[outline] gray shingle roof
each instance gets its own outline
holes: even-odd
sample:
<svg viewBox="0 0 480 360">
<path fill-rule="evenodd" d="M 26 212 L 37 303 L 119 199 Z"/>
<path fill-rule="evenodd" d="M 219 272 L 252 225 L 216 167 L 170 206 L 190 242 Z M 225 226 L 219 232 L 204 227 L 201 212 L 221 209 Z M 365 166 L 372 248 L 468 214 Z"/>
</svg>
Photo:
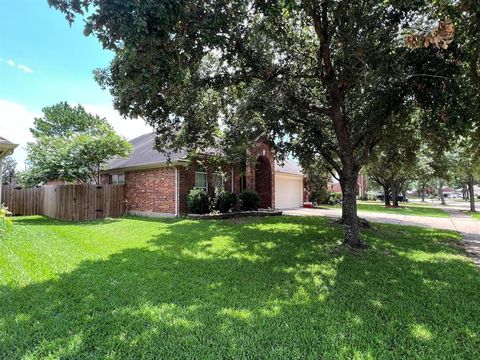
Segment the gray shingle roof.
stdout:
<svg viewBox="0 0 480 360">
<path fill-rule="evenodd" d="M 301 167 L 298 162 L 297 162 L 293 160 L 285 160 L 285 162 L 281 163 L 277 162 L 275 166 L 275 171 L 281 173 L 299 175 L 303 175 L 303 172 Z"/>
<path fill-rule="evenodd" d="M 155 140 L 155 134 L 149 133 L 130 140 L 130 142 L 133 146 L 132 152 L 128 158 L 118 159 L 113 159 L 107 163 L 107 170 L 118 170 L 134 168 L 139 169 L 153 167 L 159 165 L 165 165 L 167 162 L 167 157 L 162 153 L 158 151 L 154 148 Z M 302 171 L 298 163 L 293 160 L 287 160 L 282 164 L 277 163 L 275 168 L 277 172 L 289 174 L 302 175 Z M 186 151 L 181 151 L 171 155 L 170 161 L 175 162 L 185 160 L 187 155 Z"/>
<path fill-rule="evenodd" d="M 108 169 L 112 170 L 116 169 L 148 167 L 155 165 L 167 164 L 167 157 L 162 153 L 158 151 L 154 148 L 155 140 L 155 136 L 153 133 L 149 133 L 130 140 L 130 142 L 133 146 L 132 151 L 128 158 L 119 158 L 110 160 L 107 165 Z M 172 154 L 170 160 L 173 162 L 186 158 L 186 152 L 182 151 L 182 152 Z"/>
<path fill-rule="evenodd" d="M 11 147 L 16 147 L 17 145 L 2 137 L 0 137 L 0 144 L 9 145 L 13 146 Z"/>
</svg>

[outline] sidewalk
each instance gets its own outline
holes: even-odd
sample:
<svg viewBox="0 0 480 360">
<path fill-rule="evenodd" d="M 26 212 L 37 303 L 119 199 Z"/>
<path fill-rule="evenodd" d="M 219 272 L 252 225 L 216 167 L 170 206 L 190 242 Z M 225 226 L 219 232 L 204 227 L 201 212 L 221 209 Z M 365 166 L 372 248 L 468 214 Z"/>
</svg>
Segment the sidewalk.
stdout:
<svg viewBox="0 0 480 360">
<path fill-rule="evenodd" d="M 394 214 L 388 214 L 360 211 L 358 212 L 358 216 L 372 222 L 393 224 L 409 226 L 415 226 L 458 231 L 462 235 L 465 241 L 465 248 L 475 263 L 480 267 L 480 222 L 463 213 L 462 209 L 457 208 L 441 207 L 451 216 L 448 218 L 441 218 L 418 216 Z M 284 215 L 301 216 L 319 216 L 337 218 L 341 216 L 341 209 L 316 209 L 301 208 L 292 210 L 284 210 Z"/>
</svg>

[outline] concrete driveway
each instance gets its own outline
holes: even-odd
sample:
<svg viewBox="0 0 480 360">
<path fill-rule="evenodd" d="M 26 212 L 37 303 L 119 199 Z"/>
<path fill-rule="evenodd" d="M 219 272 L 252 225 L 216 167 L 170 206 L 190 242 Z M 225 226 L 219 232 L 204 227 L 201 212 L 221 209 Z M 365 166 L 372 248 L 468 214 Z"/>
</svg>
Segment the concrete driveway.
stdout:
<svg viewBox="0 0 480 360">
<path fill-rule="evenodd" d="M 449 218 L 441 218 L 418 216 L 359 211 L 357 215 L 371 222 L 394 224 L 409 226 L 416 226 L 457 231 L 462 234 L 465 241 L 465 248 L 476 264 L 480 267 L 480 221 L 472 218 L 464 213 L 465 209 L 464 206 L 445 206 L 440 207 L 449 214 Z M 286 210 L 282 213 L 286 215 L 297 216 L 318 216 L 336 218 L 341 217 L 341 209 L 318 209 L 298 208 L 300 209 Z"/>
</svg>

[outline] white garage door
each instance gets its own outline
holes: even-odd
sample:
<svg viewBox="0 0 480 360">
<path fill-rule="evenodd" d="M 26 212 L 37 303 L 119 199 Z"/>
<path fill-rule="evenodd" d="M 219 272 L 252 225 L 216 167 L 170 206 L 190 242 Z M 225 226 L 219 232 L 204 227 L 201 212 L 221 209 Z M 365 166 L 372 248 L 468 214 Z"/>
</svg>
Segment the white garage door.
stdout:
<svg viewBox="0 0 480 360">
<path fill-rule="evenodd" d="M 291 176 L 286 175 L 277 173 L 275 176 L 275 205 L 277 209 L 288 209 L 301 207 L 303 204 L 303 178 L 299 177 Z"/>
</svg>

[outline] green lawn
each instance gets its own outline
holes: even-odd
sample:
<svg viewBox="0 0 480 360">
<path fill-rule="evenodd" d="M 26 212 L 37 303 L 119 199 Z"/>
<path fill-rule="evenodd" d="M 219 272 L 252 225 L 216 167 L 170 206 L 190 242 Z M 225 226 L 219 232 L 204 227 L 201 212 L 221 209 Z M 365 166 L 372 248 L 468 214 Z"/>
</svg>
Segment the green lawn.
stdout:
<svg viewBox="0 0 480 360">
<path fill-rule="evenodd" d="M 376 212 L 397 214 L 404 215 L 425 216 L 430 217 L 447 218 L 449 217 L 448 213 L 441 209 L 427 206 L 423 205 L 413 204 L 401 204 L 399 208 L 386 208 L 383 203 L 377 202 L 376 203 L 372 202 L 369 203 L 365 202 L 359 202 L 357 205 L 357 209 L 360 211 Z M 321 205 L 321 207 L 334 208 L 342 208 L 338 205 L 334 206 L 327 206 Z"/>
<path fill-rule="evenodd" d="M 0 359 L 76 358 L 81 359 L 115 358 L 188 359 L 286 359 L 373 358 L 394 359 L 417 358 L 480 359 L 480 273 L 461 248 L 459 235 L 452 232 L 384 225 L 363 232 L 364 239 L 372 246 L 367 251 L 351 252 L 341 246 L 341 229 L 318 217 L 283 217 L 229 221 L 155 220 L 132 218 L 75 225 L 37 217 L 17 218 L 13 230 L 0 243 Z"/>
<path fill-rule="evenodd" d="M 477 212 L 467 212 L 467 214 L 476 219 L 480 220 L 480 213 L 477 209 Z"/>
</svg>

